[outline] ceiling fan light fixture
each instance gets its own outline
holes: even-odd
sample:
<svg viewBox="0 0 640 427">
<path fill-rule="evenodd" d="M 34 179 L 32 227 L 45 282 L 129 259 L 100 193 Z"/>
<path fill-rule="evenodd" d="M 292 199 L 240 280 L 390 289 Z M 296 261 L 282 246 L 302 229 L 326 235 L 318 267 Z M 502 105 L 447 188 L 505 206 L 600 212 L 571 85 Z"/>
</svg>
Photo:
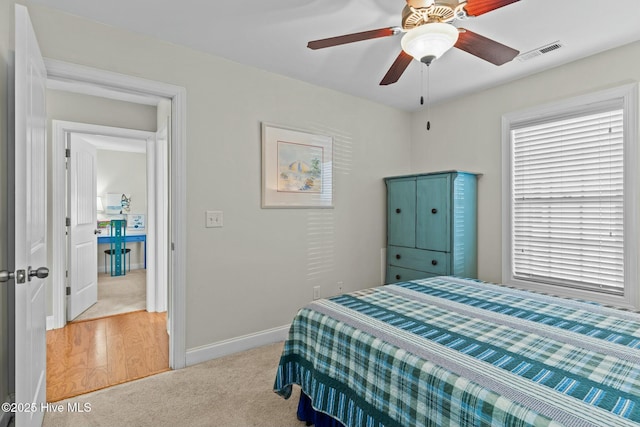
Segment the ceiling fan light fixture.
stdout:
<svg viewBox="0 0 640 427">
<path fill-rule="evenodd" d="M 454 46 L 458 38 L 459 33 L 457 28 L 450 24 L 437 22 L 435 23 L 428 23 L 411 29 L 405 33 L 401 40 L 402 49 L 408 54 L 416 59 L 429 65 L 433 60 L 438 58 L 447 51 Z"/>
</svg>

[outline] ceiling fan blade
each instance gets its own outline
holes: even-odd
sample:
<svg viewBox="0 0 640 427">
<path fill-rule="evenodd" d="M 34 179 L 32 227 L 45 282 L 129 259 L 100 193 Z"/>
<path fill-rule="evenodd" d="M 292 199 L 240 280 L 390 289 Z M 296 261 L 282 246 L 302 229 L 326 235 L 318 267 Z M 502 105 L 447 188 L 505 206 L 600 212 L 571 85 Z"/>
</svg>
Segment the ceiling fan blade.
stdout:
<svg viewBox="0 0 640 427">
<path fill-rule="evenodd" d="M 406 69 L 413 59 L 413 57 L 403 51 L 402 50 L 380 83 L 380 85 L 388 85 L 397 82 Z"/>
<path fill-rule="evenodd" d="M 469 16 L 478 16 L 496 9 L 506 6 L 520 0 L 468 0 L 466 6 L 463 7 Z"/>
<path fill-rule="evenodd" d="M 390 36 L 400 33 L 399 27 L 390 27 L 388 28 L 384 28 L 355 33 L 318 40 L 308 42 L 307 47 L 311 49 L 318 49 L 330 47 L 365 40 Z"/>
<path fill-rule="evenodd" d="M 512 48 L 468 30 L 460 29 L 459 39 L 453 47 L 460 49 L 496 65 L 501 65 L 514 59 L 519 54 L 518 50 Z"/>
</svg>

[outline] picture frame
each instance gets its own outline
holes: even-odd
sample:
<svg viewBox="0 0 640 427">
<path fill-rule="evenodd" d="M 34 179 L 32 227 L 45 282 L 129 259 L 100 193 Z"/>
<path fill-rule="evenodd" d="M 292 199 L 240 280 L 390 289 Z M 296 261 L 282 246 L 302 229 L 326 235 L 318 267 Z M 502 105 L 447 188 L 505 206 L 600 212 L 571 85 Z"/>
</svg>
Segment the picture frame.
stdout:
<svg viewBox="0 0 640 427">
<path fill-rule="evenodd" d="M 128 228 L 144 230 L 145 228 L 145 215 L 143 214 L 128 214 L 127 217 L 127 226 Z"/>
<path fill-rule="evenodd" d="M 104 210 L 104 214 L 109 215 L 126 214 L 130 213 L 131 203 L 131 194 L 125 193 L 107 193 L 105 197 L 106 199 L 106 205 Z"/>
<path fill-rule="evenodd" d="M 333 137 L 270 124 L 262 122 L 262 208 L 333 208 Z"/>
</svg>

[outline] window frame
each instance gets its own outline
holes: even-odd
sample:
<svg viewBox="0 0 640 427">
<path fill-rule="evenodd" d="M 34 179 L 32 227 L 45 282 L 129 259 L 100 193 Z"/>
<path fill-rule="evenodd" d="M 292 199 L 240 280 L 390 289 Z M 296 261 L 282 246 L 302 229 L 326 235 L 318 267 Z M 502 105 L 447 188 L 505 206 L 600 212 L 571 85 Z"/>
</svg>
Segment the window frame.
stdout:
<svg viewBox="0 0 640 427">
<path fill-rule="evenodd" d="M 502 283 L 515 287 L 562 296 L 587 300 L 623 308 L 634 309 L 640 308 L 640 286 L 638 279 L 638 194 L 639 188 L 637 168 L 639 163 L 638 154 L 638 91 L 639 85 L 634 83 L 509 113 L 502 115 Z M 623 110 L 624 158 L 624 290 L 621 295 L 609 294 L 592 290 L 548 284 L 514 277 L 512 265 L 512 152 L 511 129 L 526 123 L 545 121 L 588 112 L 591 105 L 609 102 L 622 98 Z"/>
</svg>

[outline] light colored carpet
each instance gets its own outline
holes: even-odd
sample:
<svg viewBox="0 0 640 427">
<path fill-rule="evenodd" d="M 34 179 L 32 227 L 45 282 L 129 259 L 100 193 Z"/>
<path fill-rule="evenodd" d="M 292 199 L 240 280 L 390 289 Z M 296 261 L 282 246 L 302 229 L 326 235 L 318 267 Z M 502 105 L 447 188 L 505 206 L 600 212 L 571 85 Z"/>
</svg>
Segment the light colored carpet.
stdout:
<svg viewBox="0 0 640 427">
<path fill-rule="evenodd" d="M 59 402 L 64 406 L 64 413 L 45 413 L 44 427 L 128 426 L 145 427 L 178 426 L 241 427 L 302 427 L 304 423 L 297 420 L 296 415 L 299 388 L 295 389 L 291 399 L 285 400 L 272 391 L 277 367 L 283 344 L 278 343 L 202 363 L 180 370 L 167 372 Z M 71 413 L 67 411 L 69 403 L 85 409 L 85 404 L 90 404 L 90 412 L 79 412 Z"/>
<path fill-rule="evenodd" d="M 110 276 L 110 274 L 98 273 L 98 302 L 86 310 L 73 320 L 75 321 L 91 319 L 146 309 L 146 269 L 137 269 L 129 271 L 126 275 L 120 276 Z"/>
</svg>

